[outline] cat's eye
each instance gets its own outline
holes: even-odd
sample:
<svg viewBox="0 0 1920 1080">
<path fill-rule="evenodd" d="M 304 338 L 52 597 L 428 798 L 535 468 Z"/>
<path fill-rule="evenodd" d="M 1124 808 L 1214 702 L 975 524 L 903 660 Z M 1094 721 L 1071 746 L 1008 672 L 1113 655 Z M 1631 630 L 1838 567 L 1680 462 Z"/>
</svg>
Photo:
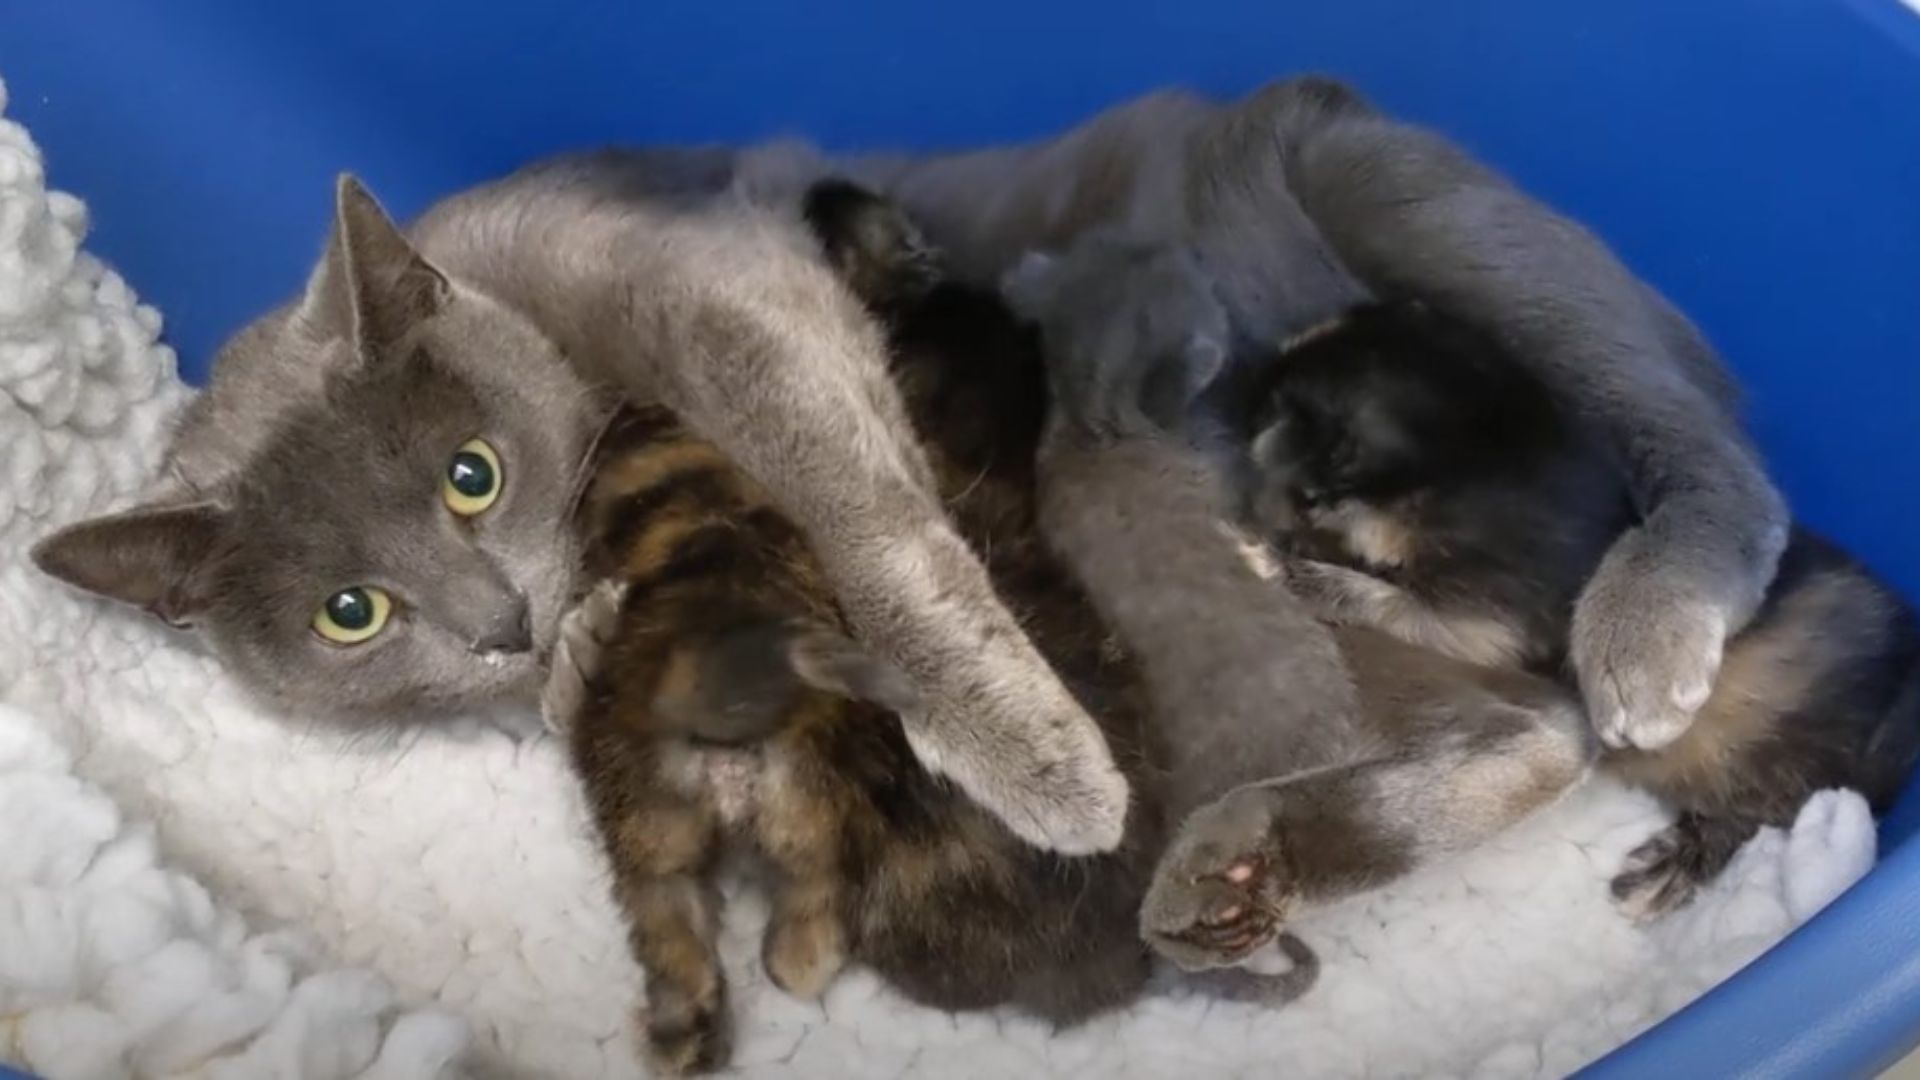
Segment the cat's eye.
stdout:
<svg viewBox="0 0 1920 1080">
<path fill-rule="evenodd" d="M 355 645 L 371 639 L 384 628 L 391 614 L 392 606 L 391 598 L 384 590 L 371 586 L 359 586 L 341 590 L 328 597 L 313 617 L 312 627 L 324 640 L 337 645 Z"/>
<path fill-rule="evenodd" d="M 448 464 L 441 487 L 444 504 L 454 513 L 464 517 L 475 516 L 489 509 L 499 497 L 503 484 L 501 463 L 495 449 L 485 441 L 477 438 L 460 445 Z"/>
</svg>

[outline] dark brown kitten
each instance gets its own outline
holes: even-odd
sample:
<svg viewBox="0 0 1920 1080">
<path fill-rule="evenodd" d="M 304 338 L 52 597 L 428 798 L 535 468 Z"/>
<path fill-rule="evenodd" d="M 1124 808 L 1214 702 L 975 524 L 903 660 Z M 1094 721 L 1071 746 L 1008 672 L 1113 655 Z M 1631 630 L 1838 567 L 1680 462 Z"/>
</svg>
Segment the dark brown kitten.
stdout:
<svg viewBox="0 0 1920 1080">
<path fill-rule="evenodd" d="M 1253 517 L 1291 551 L 1295 591 L 1336 624 L 1370 626 L 1465 659 L 1563 674 L 1573 611 L 1609 548 L 1639 522 L 1621 465 L 1501 342 L 1417 303 L 1365 305 L 1287 347 L 1273 363 L 1254 446 Z M 1920 634 L 1911 608 L 1845 553 L 1805 529 L 1794 529 L 1767 597 L 1749 625 L 1730 640 L 1715 683 L 1700 688 L 1694 725 L 1662 748 L 1613 750 L 1605 766 L 1674 806 L 1679 820 L 1632 854 L 1612 888 L 1624 904 L 1651 915 L 1678 906 L 1721 871 L 1759 826 L 1790 824 L 1806 797 L 1825 787 L 1854 787 L 1884 811 L 1910 769 L 1920 744 Z"/>
</svg>

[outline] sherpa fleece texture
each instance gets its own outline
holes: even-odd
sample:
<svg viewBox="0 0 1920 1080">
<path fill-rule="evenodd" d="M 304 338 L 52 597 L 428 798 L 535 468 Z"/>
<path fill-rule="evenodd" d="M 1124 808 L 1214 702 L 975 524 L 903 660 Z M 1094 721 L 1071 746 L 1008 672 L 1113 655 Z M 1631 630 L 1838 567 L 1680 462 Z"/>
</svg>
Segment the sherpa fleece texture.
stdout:
<svg viewBox="0 0 1920 1080">
<path fill-rule="evenodd" d="M 568 1078 L 638 1075 L 627 1025 L 639 986 L 606 890 L 606 874 L 557 745 L 478 723 L 358 745 L 296 717 L 269 716 L 250 704 L 190 642 L 137 615 L 80 597 L 35 574 L 23 554 L 51 526 L 137 499 L 156 460 L 168 417 L 188 398 L 151 308 L 81 247 L 87 222 L 79 200 L 46 190 L 41 162 L 25 131 L 0 119 L 0 1059 L 57 1079 L 120 1076 L 417 1077 L 475 1072 Z M 1164 995 L 1064 1034 L 1006 1015 L 949 1016 L 908 1005 L 859 971 L 842 978 L 821 1006 L 794 1002 L 769 986 L 755 959 L 766 906 L 748 887 L 735 886 L 723 945 L 738 1015 L 737 1063 L 749 1076 L 1160 1077 L 1184 1075 L 1559 1076 L 1688 1002 L 1811 914 L 1870 868 L 1875 835 L 1863 802 L 1852 794 L 1822 794 L 1790 832 L 1766 831 L 1694 906 L 1652 928 L 1633 925 L 1611 908 L 1604 885 L 1623 854 L 1663 823 L 1649 799 L 1596 781 L 1482 851 L 1300 925 L 1326 963 L 1320 986 L 1284 1011 Z"/>
</svg>

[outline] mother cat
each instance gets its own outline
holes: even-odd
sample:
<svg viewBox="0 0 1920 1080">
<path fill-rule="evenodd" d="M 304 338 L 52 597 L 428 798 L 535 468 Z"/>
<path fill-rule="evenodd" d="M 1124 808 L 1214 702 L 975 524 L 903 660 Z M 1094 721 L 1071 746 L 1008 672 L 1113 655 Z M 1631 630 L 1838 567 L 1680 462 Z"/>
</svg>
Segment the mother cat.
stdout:
<svg viewBox="0 0 1920 1080">
<path fill-rule="evenodd" d="M 334 238 L 302 297 L 237 335 L 175 438 L 166 488 L 146 507 L 65 530 L 37 550 L 40 565 L 78 585 L 205 628 L 238 677 L 283 702 L 362 716 L 530 695 L 572 583 L 552 573 L 552 533 L 489 531 L 430 521 L 386 537 L 356 534 L 353 521 L 317 523 L 283 543 L 326 564 L 431 549 L 442 569 L 392 584 L 408 615 L 376 650 L 329 651 L 310 626 L 361 582 L 352 577 L 271 618 L 234 608 L 236 589 L 267 570 L 221 563 L 236 507 L 225 483 L 295 405 L 321 396 L 326 375 L 368 352 L 420 344 L 500 383 L 537 368 L 561 426 L 529 440 L 527 464 L 559 473 L 584 456 L 596 394 L 667 403 L 763 483 L 808 532 L 857 630 L 922 683 L 932 707 L 906 724 L 912 747 L 1029 841 L 1066 852 L 1108 849 L 1119 841 L 1127 791 L 1097 730 L 1039 658 L 941 512 L 873 333 L 798 226 L 798 191 L 826 166 L 782 149 L 603 155 L 540 166 L 440 203 L 400 238 L 357 184 L 343 183 Z M 1223 105 L 1180 94 L 1151 95 L 1043 145 L 924 160 L 849 163 L 905 203 L 966 275 L 991 280 L 1027 248 L 1063 244 L 1099 225 L 1122 226 L 1143 245 L 1189 245 L 1216 285 L 1228 321 L 1201 336 L 1265 340 L 1311 323 L 1360 294 L 1414 295 L 1524 344 L 1550 381 L 1602 423 L 1628 459 L 1646 523 L 1620 540 L 1579 603 L 1572 654 L 1597 725 L 1609 742 L 1656 746 L 1679 735 L 1710 686 L 1725 636 L 1751 616 L 1785 540 L 1785 511 L 1732 417 L 1730 384 L 1693 328 L 1581 229 L 1535 204 L 1437 138 L 1382 118 L 1337 85 L 1297 79 Z M 1117 247 L 1106 296 L 1068 298 L 1109 328 L 1060 367 L 1061 406 L 1092 435 L 1050 457 L 1044 523 L 1098 605 L 1194 712 L 1242 718 L 1248 737 L 1174 762 L 1174 787 L 1215 791 L 1319 757 L 1318 722 L 1356 708 L 1336 650 L 1275 583 L 1221 590 L 1219 567 L 1240 557 L 1205 515 L 1161 511 L 1212 497 L 1209 465 L 1175 442 L 1142 438 L 1109 453 L 1106 437 L 1141 434 L 1112 403 L 1133 400 L 1148 333 L 1192 337 L 1160 317 L 1151 287 Z M 559 503 L 572 493 L 550 484 L 508 497 Z M 1137 574 L 1141 552 L 1180 552 Z M 1155 648 L 1195 640 L 1219 648 Z"/>
</svg>

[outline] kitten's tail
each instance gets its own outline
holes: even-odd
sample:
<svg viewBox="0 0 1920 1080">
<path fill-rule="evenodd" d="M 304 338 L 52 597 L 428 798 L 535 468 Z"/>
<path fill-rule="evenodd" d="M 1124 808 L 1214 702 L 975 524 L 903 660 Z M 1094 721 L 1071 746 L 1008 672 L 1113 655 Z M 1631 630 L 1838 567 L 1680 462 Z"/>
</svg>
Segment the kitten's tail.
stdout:
<svg viewBox="0 0 1920 1080">
<path fill-rule="evenodd" d="M 767 738 L 782 729 L 793 714 L 796 692 L 803 687 L 848 699 L 873 703 L 896 713 L 919 708 L 918 689 L 904 671 L 877 657 L 839 631 L 821 625 L 766 619 L 680 642 L 666 665 L 653 699 L 651 715 L 666 733 L 717 743 L 740 744 Z"/>
</svg>

